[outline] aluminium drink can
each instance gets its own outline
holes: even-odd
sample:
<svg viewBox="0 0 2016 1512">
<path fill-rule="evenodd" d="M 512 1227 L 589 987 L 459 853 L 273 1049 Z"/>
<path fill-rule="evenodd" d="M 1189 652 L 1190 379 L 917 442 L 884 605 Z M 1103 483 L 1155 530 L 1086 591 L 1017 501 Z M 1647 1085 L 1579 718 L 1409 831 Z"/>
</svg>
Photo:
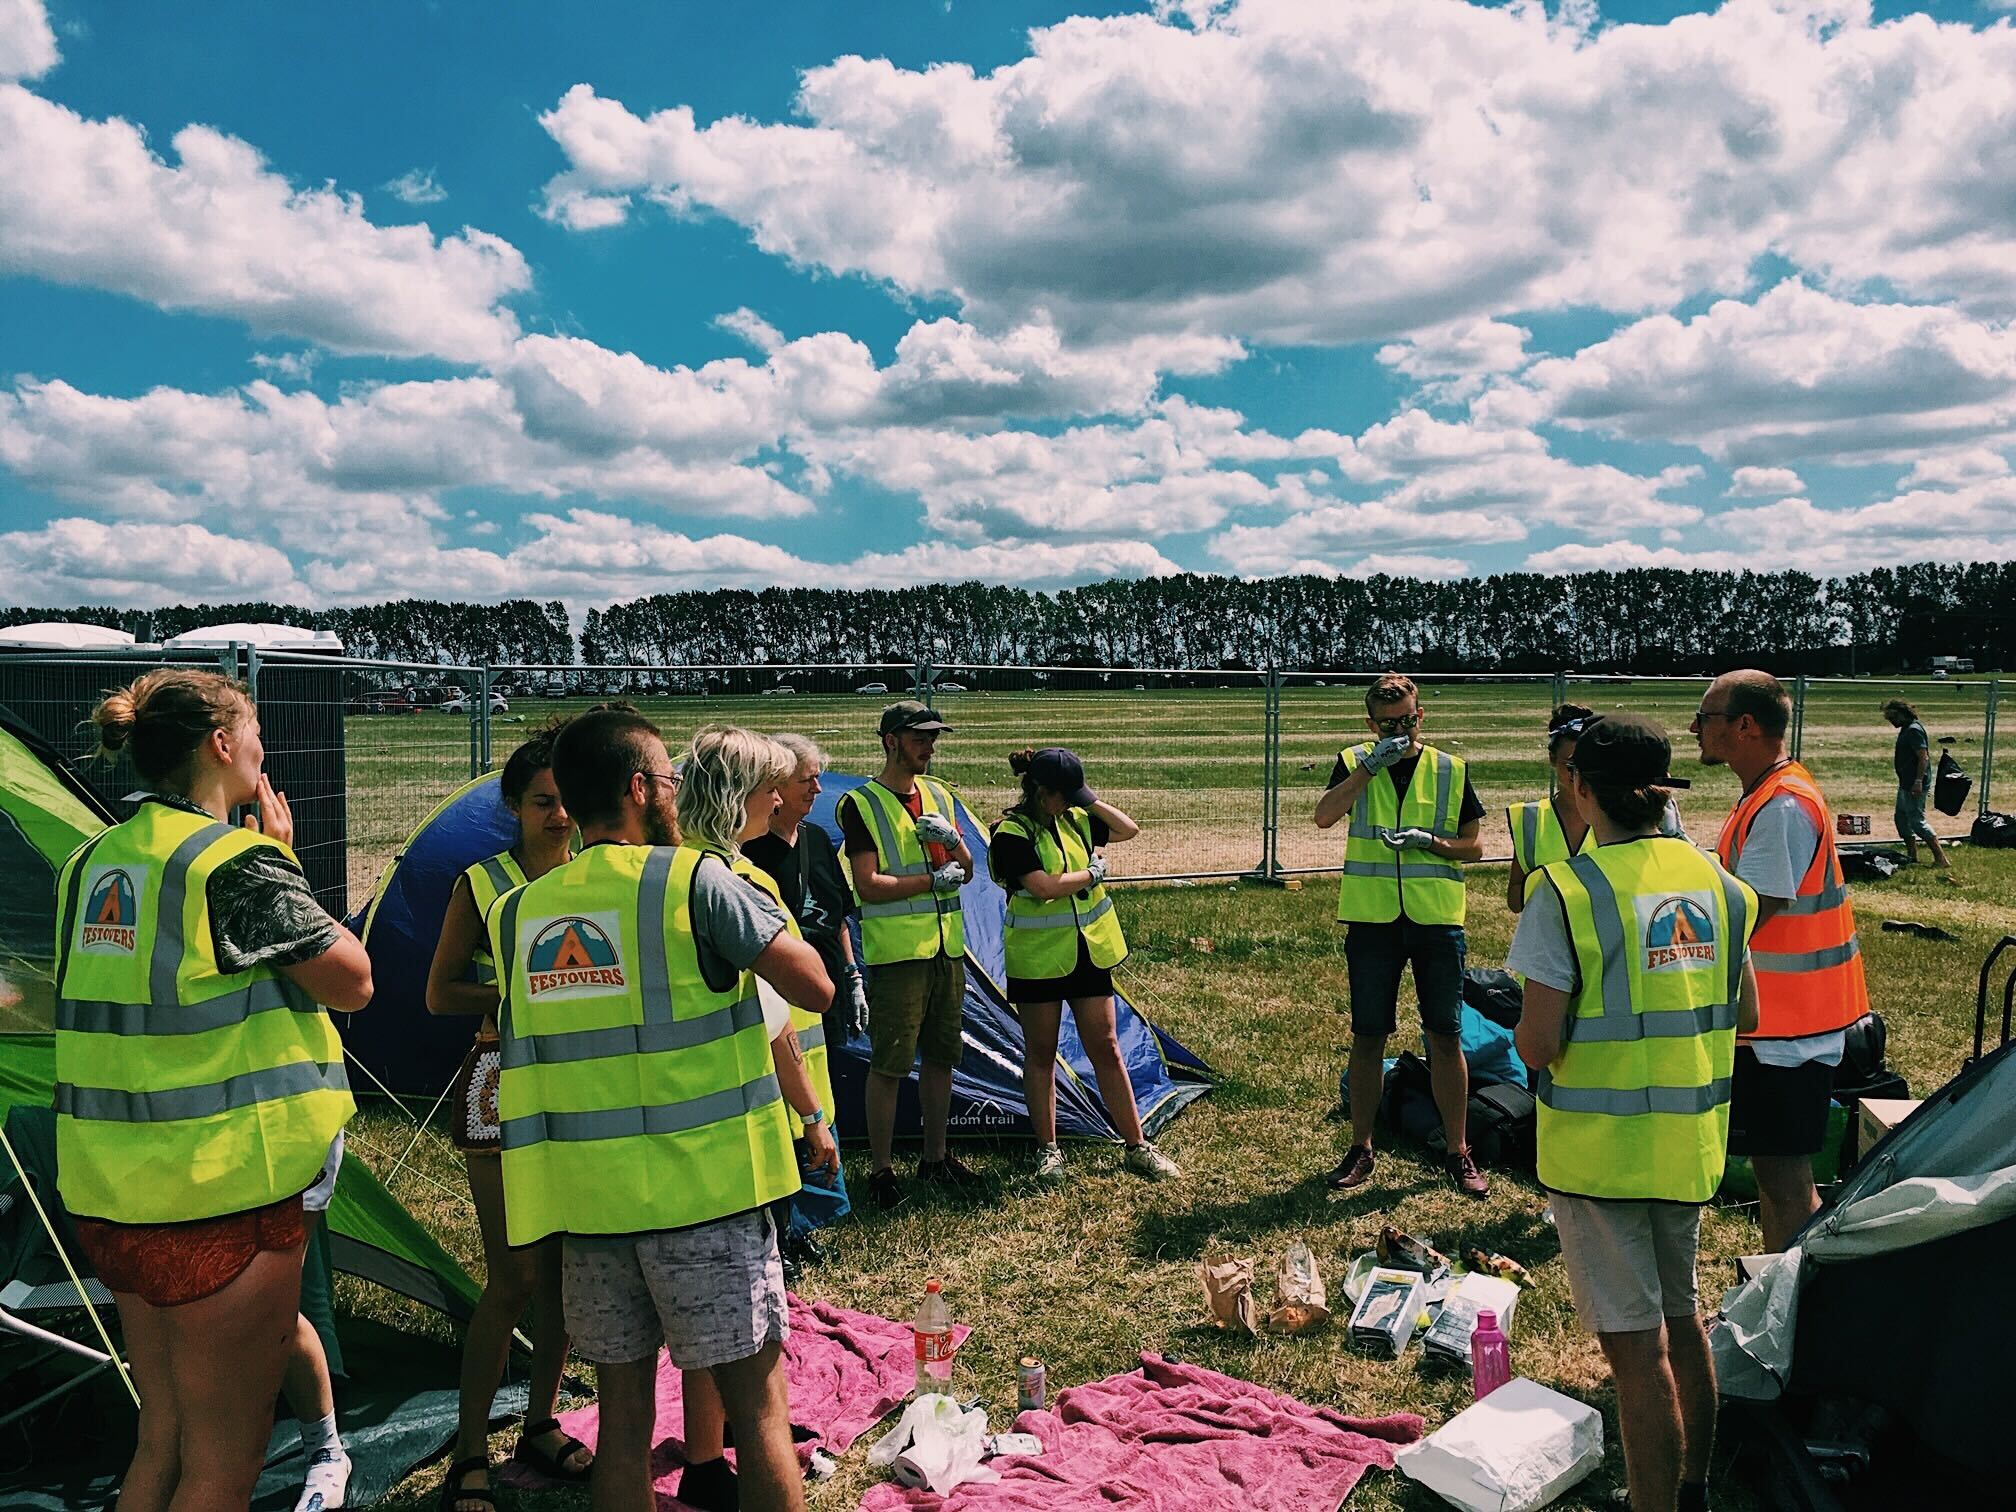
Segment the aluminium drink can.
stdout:
<svg viewBox="0 0 2016 1512">
<path fill-rule="evenodd" d="M 1028 1354 L 1020 1359 L 1017 1370 L 1017 1412 L 1043 1409 L 1046 1403 L 1047 1391 L 1046 1368 L 1039 1358 Z"/>
</svg>

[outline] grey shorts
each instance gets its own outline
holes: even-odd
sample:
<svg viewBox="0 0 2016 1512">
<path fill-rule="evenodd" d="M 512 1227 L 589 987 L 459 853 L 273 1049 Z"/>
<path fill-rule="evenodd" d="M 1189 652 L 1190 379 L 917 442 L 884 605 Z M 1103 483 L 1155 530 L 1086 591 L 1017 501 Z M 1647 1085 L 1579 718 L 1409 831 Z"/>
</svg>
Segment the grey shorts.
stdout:
<svg viewBox="0 0 2016 1512">
<path fill-rule="evenodd" d="M 1925 796 L 1900 785 L 1895 804 L 1893 818 L 1900 838 L 1930 841 L 1936 839 L 1936 834 L 1926 817 Z"/>
<path fill-rule="evenodd" d="M 345 1141 L 343 1132 L 339 1130 L 326 1155 L 324 1165 L 315 1182 L 301 1193 L 304 1213 L 325 1213 L 332 1200 L 342 1161 Z"/>
<path fill-rule="evenodd" d="M 663 1343 L 677 1369 L 695 1370 L 742 1360 L 789 1336 L 785 1285 L 775 1233 L 767 1212 L 758 1210 L 693 1228 L 614 1238 L 565 1237 L 562 1252 L 563 1311 L 576 1353 L 593 1364 L 620 1364 L 646 1359 Z"/>
<path fill-rule="evenodd" d="M 1698 1206 L 1660 1202 L 1600 1201 L 1549 1192 L 1576 1312 L 1585 1329 L 1599 1334 L 1659 1329 L 1666 1317 L 1693 1317 L 1697 1311 L 1696 1262 L 1701 1216 Z"/>
</svg>

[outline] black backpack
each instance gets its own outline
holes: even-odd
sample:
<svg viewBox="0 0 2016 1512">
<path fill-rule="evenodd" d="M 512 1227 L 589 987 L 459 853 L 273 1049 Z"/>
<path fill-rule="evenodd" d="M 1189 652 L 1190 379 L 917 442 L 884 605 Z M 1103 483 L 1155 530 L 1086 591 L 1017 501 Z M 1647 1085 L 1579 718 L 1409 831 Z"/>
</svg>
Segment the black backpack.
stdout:
<svg viewBox="0 0 2016 1512">
<path fill-rule="evenodd" d="M 1517 1029 L 1523 1009 L 1523 990 L 1517 978 L 1510 972 L 1492 968 L 1472 968 L 1465 971 L 1462 992 L 1463 1001 L 1500 1028 Z"/>
<path fill-rule="evenodd" d="M 1940 812 L 1950 816 L 1958 815 L 1964 806 L 1972 787 L 1971 779 L 1948 750 L 1941 750 L 1933 790 L 1933 805 Z"/>
<path fill-rule="evenodd" d="M 2016 848 L 2016 817 L 2004 812 L 1991 811 L 1978 817 L 1969 830 L 1969 844 L 1986 848 Z"/>
<path fill-rule="evenodd" d="M 1847 1106 L 1865 1098 L 1883 1099 L 1909 1097 L 1906 1081 L 1887 1066 L 1887 1027 L 1880 1014 L 1871 1011 L 1845 1029 L 1842 1059 L 1833 1071 L 1832 1099 Z"/>
<path fill-rule="evenodd" d="M 1466 1111 L 1466 1130 L 1471 1149 L 1480 1164 L 1532 1172 L 1536 1163 L 1537 1104 L 1527 1090 L 1504 1082 L 1473 1086 Z M 1411 1052 L 1403 1052 L 1386 1076 L 1379 1114 L 1381 1124 L 1440 1153 L 1446 1148 L 1427 1063 Z"/>
<path fill-rule="evenodd" d="M 1844 875 L 1848 881 L 1867 882 L 1889 880 L 1907 863 L 1907 856 L 1893 849 L 1844 849 L 1838 851 Z"/>
</svg>

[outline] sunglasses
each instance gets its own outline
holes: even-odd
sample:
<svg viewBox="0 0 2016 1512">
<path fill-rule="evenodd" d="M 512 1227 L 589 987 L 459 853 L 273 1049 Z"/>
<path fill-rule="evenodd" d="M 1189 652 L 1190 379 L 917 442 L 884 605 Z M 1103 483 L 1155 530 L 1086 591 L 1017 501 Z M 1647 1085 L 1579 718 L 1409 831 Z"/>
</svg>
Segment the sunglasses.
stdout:
<svg viewBox="0 0 2016 1512">
<path fill-rule="evenodd" d="M 1711 710 L 1704 707 L 1697 707 L 1694 716 L 1695 721 L 1699 722 L 1715 718 L 1729 719 L 1740 716 L 1733 716 L 1728 710 Z"/>
<path fill-rule="evenodd" d="M 1402 731 L 1412 728 L 1419 723 L 1421 716 L 1419 712 L 1410 715 L 1387 717 L 1374 717 L 1372 723 L 1381 730 Z"/>
</svg>

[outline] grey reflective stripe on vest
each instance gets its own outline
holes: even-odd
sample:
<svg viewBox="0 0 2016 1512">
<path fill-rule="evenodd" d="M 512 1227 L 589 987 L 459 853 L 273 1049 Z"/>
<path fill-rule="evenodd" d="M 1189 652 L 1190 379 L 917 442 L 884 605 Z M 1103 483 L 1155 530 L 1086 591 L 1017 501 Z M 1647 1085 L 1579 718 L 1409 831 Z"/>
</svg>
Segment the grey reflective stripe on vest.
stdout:
<svg viewBox="0 0 2016 1512">
<path fill-rule="evenodd" d="M 1550 1075 L 1537 1078 L 1536 1100 L 1556 1112 L 1630 1117 L 1656 1113 L 1699 1116 L 1710 1112 L 1731 1100 L 1731 1080 L 1723 1077 L 1700 1087 L 1652 1087 L 1628 1090 L 1559 1086 Z"/>
<path fill-rule="evenodd" d="M 1435 754 L 1435 784 L 1433 802 L 1433 814 L 1430 825 L 1431 832 L 1439 837 L 1450 838 L 1457 834 L 1459 826 L 1456 820 L 1445 818 L 1454 774 L 1454 759 L 1448 753 L 1437 750 Z"/>
<path fill-rule="evenodd" d="M 62 903 L 62 928 L 54 981 L 59 993 L 67 966 L 73 941 L 76 936 L 83 878 L 88 868 L 92 854 L 110 832 L 109 828 L 82 847 L 71 864 L 70 884 L 67 897 Z"/>
<path fill-rule="evenodd" d="M 1522 804 L 1521 831 L 1523 846 L 1520 862 L 1523 868 L 1531 870 L 1537 854 L 1539 835 L 1539 805 L 1535 803 Z"/>
<path fill-rule="evenodd" d="M 1349 837 L 1361 839 L 1379 839 L 1379 827 L 1371 818 L 1370 795 L 1371 782 L 1377 778 L 1377 772 L 1370 774 L 1350 812 Z M 1362 767 L 1365 758 L 1373 748 L 1369 743 L 1348 749 L 1355 759 L 1350 764 L 1346 776 Z"/>
<path fill-rule="evenodd" d="M 501 1122 L 501 1144 L 505 1150 L 522 1149 L 546 1141 L 579 1142 L 682 1133 L 757 1112 L 783 1098 L 774 1073 L 767 1073 L 743 1085 L 677 1102 L 650 1106 L 590 1111 L 532 1113 Z"/>
<path fill-rule="evenodd" d="M 823 1018 L 818 1023 L 799 1028 L 795 1032 L 800 1049 L 807 1051 L 825 1047 L 827 1040 Z"/>
<path fill-rule="evenodd" d="M 665 947 L 666 905 L 670 874 L 676 854 L 674 847 L 652 847 L 641 871 L 636 906 L 636 926 L 639 942 L 639 979 L 644 1024 L 674 1026 L 670 981 Z M 696 879 L 704 857 L 692 869 Z M 717 855 L 723 866 L 730 864 Z"/>
<path fill-rule="evenodd" d="M 1595 1043 L 1617 1043 L 1662 1038 L 1686 1038 L 1736 1028 L 1737 1010 L 1734 1001 L 1687 1009 L 1650 1011 L 1623 1016 L 1609 1015 L 1568 1020 L 1568 1038 L 1577 1046 Z"/>
<path fill-rule="evenodd" d="M 1749 911 L 1742 884 L 1727 870 L 1715 864 L 1724 898 L 1728 928 L 1728 961 L 1727 996 L 1732 1007 L 1740 1002 L 1744 962 L 1747 957 L 1747 943 L 1749 926 Z"/>
<path fill-rule="evenodd" d="M 1599 947 L 1601 963 L 1600 999 L 1603 1019 L 1624 1019 L 1636 1017 L 1619 904 L 1614 887 L 1593 856 L 1581 855 L 1569 859 L 1568 869 L 1589 896 Z M 1580 1039 L 1590 1020 L 1584 1016 L 1569 1019 L 1569 1038 Z"/>
<path fill-rule="evenodd" d="M 499 991 L 498 1023 L 504 1046 L 508 1051 L 510 1039 L 511 984 L 515 971 L 517 920 L 523 897 L 523 890 L 516 890 L 504 896 L 501 906 L 498 934 L 504 958 L 495 968 Z"/>
<path fill-rule="evenodd" d="M 1374 877 L 1385 879 L 1408 878 L 1461 881 L 1461 869 L 1453 863 L 1434 861 L 1416 861 L 1372 862 L 1347 860 L 1342 869 L 1343 875 Z M 1395 857 L 1411 853 L 1395 851 Z"/>
<path fill-rule="evenodd" d="M 149 965 L 149 996 L 154 1003 L 174 1003 L 178 994 L 178 976 L 184 953 L 183 916 L 189 870 L 196 859 L 213 843 L 232 834 L 234 827 L 215 821 L 198 829 L 177 846 L 165 864 L 156 909 L 155 939 Z"/>
<path fill-rule="evenodd" d="M 536 1065 L 554 1065 L 609 1058 L 690 1049 L 726 1039 L 764 1021 L 760 1002 L 754 996 L 689 1019 L 654 1017 L 641 1024 L 524 1035 L 516 1033 L 500 1038 L 501 1065 L 513 1069 Z"/>
<path fill-rule="evenodd" d="M 861 910 L 862 917 L 883 917 L 915 913 L 962 912 L 961 896 L 956 892 L 941 900 L 935 892 L 926 892 L 909 898 L 888 903 L 862 903 Z"/>
<path fill-rule="evenodd" d="M 244 988 L 192 1005 L 60 1000 L 56 1012 L 56 1027 L 69 1032 L 159 1037 L 207 1032 L 240 1024 L 256 1013 L 287 1009 L 311 1013 L 320 1011 L 283 980 L 266 977 Z"/>
<path fill-rule="evenodd" d="M 519 884 L 513 880 L 509 871 L 498 857 L 494 856 L 485 859 L 478 863 L 485 874 L 493 890 L 493 898 L 502 895 Z"/>
<path fill-rule="evenodd" d="M 303 1061 L 235 1076 L 220 1082 L 180 1088 L 141 1092 L 57 1083 L 53 1102 L 57 1112 L 81 1120 L 126 1123 L 161 1123 L 214 1116 L 247 1106 L 317 1092 L 347 1092 L 347 1075 L 341 1061 L 331 1064 Z"/>
<path fill-rule="evenodd" d="M 1775 916 L 1809 916 L 1828 911 L 1847 901 L 1849 895 L 1845 887 L 1835 884 L 1830 867 L 1823 879 L 1821 891 L 1815 895 L 1796 897 L 1786 901 Z"/>
<path fill-rule="evenodd" d="M 1790 973 L 1813 972 L 1843 965 L 1859 956 L 1859 937 L 1852 936 L 1845 944 L 1813 951 L 1797 952 L 1770 952 L 1753 950 L 1750 956 L 1755 967 L 1759 972 Z"/>
</svg>

